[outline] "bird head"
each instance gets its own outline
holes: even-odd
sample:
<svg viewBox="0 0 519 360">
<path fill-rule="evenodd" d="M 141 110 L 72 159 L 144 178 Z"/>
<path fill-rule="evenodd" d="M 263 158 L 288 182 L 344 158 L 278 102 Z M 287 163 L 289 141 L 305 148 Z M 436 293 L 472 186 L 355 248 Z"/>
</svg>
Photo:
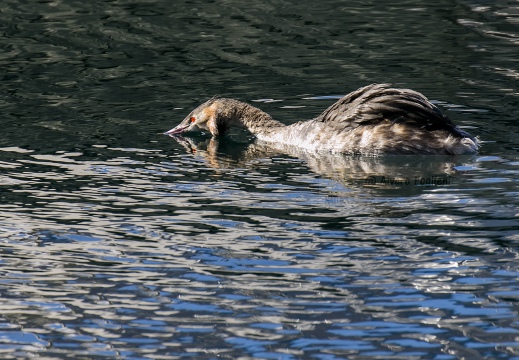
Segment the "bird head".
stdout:
<svg viewBox="0 0 519 360">
<path fill-rule="evenodd" d="M 214 98 L 200 105 L 191 112 L 180 124 L 163 134 L 173 136 L 189 132 L 198 132 L 209 131 L 214 136 L 220 135 L 218 125 L 217 127 L 218 107 L 218 99 Z"/>
</svg>

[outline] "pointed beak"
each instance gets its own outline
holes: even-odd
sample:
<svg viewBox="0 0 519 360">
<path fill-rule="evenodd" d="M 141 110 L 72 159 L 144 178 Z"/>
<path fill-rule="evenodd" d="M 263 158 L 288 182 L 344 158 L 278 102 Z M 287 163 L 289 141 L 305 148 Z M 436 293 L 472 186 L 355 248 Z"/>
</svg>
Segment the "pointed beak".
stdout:
<svg viewBox="0 0 519 360">
<path fill-rule="evenodd" d="M 164 135 L 172 136 L 180 134 L 184 132 L 184 130 L 190 125 L 184 125 L 180 124 L 174 128 L 164 133 Z"/>
</svg>

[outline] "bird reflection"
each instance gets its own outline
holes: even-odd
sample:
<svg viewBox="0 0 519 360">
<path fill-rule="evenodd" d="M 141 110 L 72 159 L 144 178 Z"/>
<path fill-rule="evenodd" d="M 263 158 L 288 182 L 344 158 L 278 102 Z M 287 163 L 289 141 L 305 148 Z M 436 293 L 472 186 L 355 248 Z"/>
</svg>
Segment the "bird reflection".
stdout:
<svg viewBox="0 0 519 360">
<path fill-rule="evenodd" d="M 396 156 L 374 157 L 352 156 L 323 152 L 306 151 L 298 147 L 268 143 L 253 139 L 248 141 L 236 140 L 231 137 L 213 138 L 173 136 L 173 138 L 189 152 L 203 158 L 210 167 L 217 169 L 243 167 L 251 167 L 255 161 L 283 156 L 293 157 L 299 159 L 305 163 L 311 171 L 321 176 L 340 182 L 346 186 L 359 185 L 371 188 L 390 189 L 406 187 L 415 188 L 444 185 L 449 185 L 453 177 L 458 173 L 455 167 L 471 160 L 474 156 Z"/>
</svg>

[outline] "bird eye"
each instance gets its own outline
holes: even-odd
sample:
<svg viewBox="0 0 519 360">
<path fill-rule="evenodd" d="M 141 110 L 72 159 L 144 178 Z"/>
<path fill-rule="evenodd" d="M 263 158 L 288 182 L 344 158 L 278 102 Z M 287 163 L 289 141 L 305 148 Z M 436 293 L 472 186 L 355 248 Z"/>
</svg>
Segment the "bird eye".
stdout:
<svg viewBox="0 0 519 360">
<path fill-rule="evenodd" d="M 195 117 L 191 117 L 190 119 L 190 123 L 191 121 L 192 123 L 196 121 Z"/>
</svg>

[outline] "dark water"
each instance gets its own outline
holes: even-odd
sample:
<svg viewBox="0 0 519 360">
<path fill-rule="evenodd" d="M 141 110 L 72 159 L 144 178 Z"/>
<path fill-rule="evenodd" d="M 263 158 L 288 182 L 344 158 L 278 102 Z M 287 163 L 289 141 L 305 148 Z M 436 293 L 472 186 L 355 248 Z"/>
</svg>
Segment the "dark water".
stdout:
<svg viewBox="0 0 519 360">
<path fill-rule="evenodd" d="M 2 358 L 239 359 L 519 359 L 519 165 L 518 82 L 519 4 L 514 1 L 402 1 L 395 3 L 360 1 L 268 1 L 247 3 L 238 1 L 6 1 L 0 7 L 2 50 L 0 54 L 2 134 L 0 145 L 0 354 Z M 248 134 L 236 132 L 226 139 L 193 138 L 181 143 L 159 134 L 177 124 L 198 103 L 216 94 L 252 102 L 285 123 L 313 117 L 345 93 L 372 82 L 389 82 L 421 91 L 442 107 L 455 122 L 484 141 L 481 154 L 471 157 L 398 157 L 371 159 L 277 152 L 254 143 Z"/>
</svg>

